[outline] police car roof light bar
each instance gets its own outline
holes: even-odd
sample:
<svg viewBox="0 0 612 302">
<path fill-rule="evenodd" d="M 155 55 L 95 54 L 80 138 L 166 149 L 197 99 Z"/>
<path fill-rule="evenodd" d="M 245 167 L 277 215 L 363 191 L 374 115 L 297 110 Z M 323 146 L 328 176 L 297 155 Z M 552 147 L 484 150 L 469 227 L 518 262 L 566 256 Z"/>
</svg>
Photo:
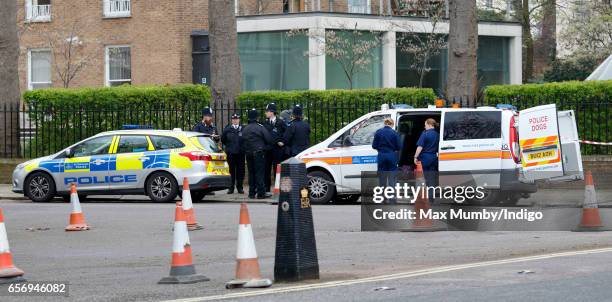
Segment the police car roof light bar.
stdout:
<svg viewBox="0 0 612 302">
<path fill-rule="evenodd" d="M 150 125 L 144 125 L 128 124 L 124 124 L 122 127 L 123 130 L 129 130 L 146 129 L 152 129 L 154 128 Z"/>
</svg>

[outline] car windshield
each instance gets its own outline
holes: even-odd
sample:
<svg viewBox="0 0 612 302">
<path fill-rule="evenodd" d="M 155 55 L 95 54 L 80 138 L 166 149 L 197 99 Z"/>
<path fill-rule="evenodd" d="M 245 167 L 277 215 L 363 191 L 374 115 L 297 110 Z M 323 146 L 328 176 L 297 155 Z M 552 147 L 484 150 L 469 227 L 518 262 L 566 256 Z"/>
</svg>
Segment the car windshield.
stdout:
<svg viewBox="0 0 612 302">
<path fill-rule="evenodd" d="M 197 136 L 191 139 L 196 139 L 198 142 L 204 149 L 205 150 L 209 152 L 216 153 L 221 152 L 221 148 L 219 146 L 213 139 L 208 136 Z"/>
</svg>

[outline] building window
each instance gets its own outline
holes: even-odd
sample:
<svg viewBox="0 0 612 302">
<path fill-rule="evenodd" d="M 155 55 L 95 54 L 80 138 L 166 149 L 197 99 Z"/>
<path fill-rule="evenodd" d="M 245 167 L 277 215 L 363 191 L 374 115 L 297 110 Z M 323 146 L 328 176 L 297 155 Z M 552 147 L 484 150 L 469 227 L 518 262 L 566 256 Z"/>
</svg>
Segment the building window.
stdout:
<svg viewBox="0 0 612 302">
<path fill-rule="evenodd" d="M 31 22 L 49 22 L 51 19 L 51 0 L 26 0 L 26 21 Z"/>
<path fill-rule="evenodd" d="M 348 13 L 365 14 L 369 14 L 371 13 L 370 4 L 370 0 L 348 0 Z"/>
<path fill-rule="evenodd" d="M 124 84 L 131 84 L 131 50 L 129 46 L 107 46 L 105 52 L 106 86 L 116 86 Z"/>
<path fill-rule="evenodd" d="M 357 62 L 353 62 L 357 55 L 352 49 L 347 49 L 344 53 L 347 59 L 339 60 L 327 54 L 325 59 L 326 65 L 326 89 L 351 89 L 355 89 L 378 88 L 382 87 L 382 42 L 376 40 L 376 33 L 363 31 L 357 34 L 352 31 L 345 31 L 337 30 L 336 35 L 340 45 L 353 39 L 358 39 L 365 42 L 370 41 L 377 44 L 375 47 L 369 47 L 368 52 L 365 57 Z M 358 43 L 358 45 L 366 45 L 366 43 Z M 354 69 L 351 76 L 350 69 Z M 333 47 L 338 48 L 338 46 Z"/>
<path fill-rule="evenodd" d="M 46 88 L 51 87 L 52 83 L 51 58 L 51 51 L 47 49 L 42 49 L 38 50 L 30 50 L 28 53 L 28 89 L 35 89 Z"/>
<path fill-rule="evenodd" d="M 131 0 L 104 0 L 104 16 L 112 18 L 119 17 L 129 17 L 131 14 Z"/>
</svg>

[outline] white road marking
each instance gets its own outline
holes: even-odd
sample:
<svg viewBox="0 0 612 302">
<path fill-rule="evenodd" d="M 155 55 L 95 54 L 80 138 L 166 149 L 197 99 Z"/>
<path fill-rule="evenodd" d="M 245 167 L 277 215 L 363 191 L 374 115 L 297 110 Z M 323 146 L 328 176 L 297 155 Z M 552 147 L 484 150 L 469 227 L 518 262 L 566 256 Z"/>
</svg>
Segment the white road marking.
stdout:
<svg viewBox="0 0 612 302">
<path fill-rule="evenodd" d="M 166 302 L 195 302 L 239 298 L 300 291 L 352 285 L 364 283 L 403 279 L 426 275 L 453 271 L 467 269 L 522 262 L 580 255 L 584 255 L 600 253 L 612 252 L 612 247 L 604 248 L 546 254 L 538 255 L 504 259 L 456 265 L 443 266 L 406 272 L 355 279 L 325 282 L 321 283 L 282 287 L 259 290 L 226 294 L 163 301 Z"/>
</svg>

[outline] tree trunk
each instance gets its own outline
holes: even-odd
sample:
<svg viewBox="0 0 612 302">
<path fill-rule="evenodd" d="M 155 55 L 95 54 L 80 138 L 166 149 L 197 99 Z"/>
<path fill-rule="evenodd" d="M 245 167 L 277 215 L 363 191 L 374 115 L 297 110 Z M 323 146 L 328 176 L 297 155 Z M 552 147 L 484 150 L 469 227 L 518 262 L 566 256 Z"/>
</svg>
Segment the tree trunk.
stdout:
<svg viewBox="0 0 612 302">
<path fill-rule="evenodd" d="M 237 30 L 236 19 L 234 13 L 234 0 L 209 0 L 209 28 L 211 55 L 211 87 L 212 101 L 211 106 L 216 109 L 222 107 L 224 110 L 215 114 L 215 124 L 221 130 L 223 126 L 221 121 L 228 121 L 230 116 L 234 109 L 235 102 L 240 91 L 241 81 L 241 69 L 238 52 L 237 43 Z"/>
<path fill-rule="evenodd" d="M 551 66 L 552 62 L 556 57 L 556 0 L 545 0 L 542 8 L 543 12 L 542 19 L 540 23 L 540 36 L 534 43 L 534 69 L 536 73 L 543 73 Z"/>
<path fill-rule="evenodd" d="M 475 0 L 449 0 L 450 9 L 449 54 L 446 95 L 450 101 L 462 99 L 462 106 L 474 106 L 478 91 L 477 68 L 477 55 L 478 39 L 477 16 L 476 5 Z"/>
<path fill-rule="evenodd" d="M 6 112 L 5 108 L 14 110 L 19 108 L 20 98 L 19 78 L 18 73 L 19 45 L 17 23 L 16 17 L 17 13 L 16 6 L 17 1 L 0 1 L 0 103 L 0 120 L 0 140 L 4 140 L 4 144 L 0 146 L 0 157 L 15 157 L 19 155 L 19 116 L 18 112 Z"/>
<path fill-rule="evenodd" d="M 529 0 L 522 0 L 521 11 L 521 24 L 522 28 L 523 48 L 523 82 L 525 83 L 533 78 L 533 38 L 531 33 L 531 29 L 529 7 Z"/>
</svg>

